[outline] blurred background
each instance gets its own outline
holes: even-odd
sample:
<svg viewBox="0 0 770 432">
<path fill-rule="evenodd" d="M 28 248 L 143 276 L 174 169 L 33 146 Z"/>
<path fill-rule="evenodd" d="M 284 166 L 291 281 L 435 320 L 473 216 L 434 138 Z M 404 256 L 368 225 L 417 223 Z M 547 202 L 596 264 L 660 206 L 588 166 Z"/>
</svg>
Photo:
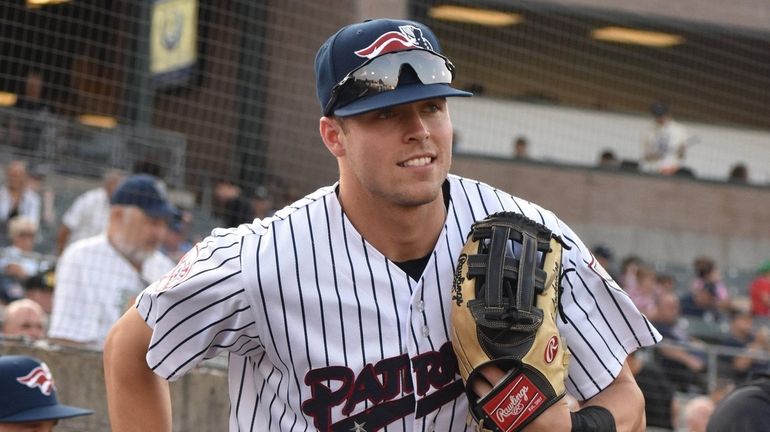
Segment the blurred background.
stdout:
<svg viewBox="0 0 770 432">
<path fill-rule="evenodd" d="M 648 315 L 663 320 L 667 292 L 680 302 L 697 302 L 698 310 L 687 316 L 681 303 L 671 326 L 695 338 L 679 340 L 685 353 L 696 353 L 682 372 L 700 377 L 685 380 L 671 393 L 681 409 L 669 415 L 684 429 L 687 402 L 735 384 L 731 363 L 750 343 L 731 334 L 732 320 L 752 308 L 752 288 L 770 256 L 770 4 L 762 0 L 717 1 L 547 0 L 518 1 L 346 0 L 333 1 L 151 0 L 8 0 L 0 2 L 0 170 L 0 181 L 9 184 L 9 167 L 23 163 L 26 182 L 41 196 L 42 208 L 33 245 L 27 255 L 38 273 L 52 270 L 64 244 L 57 243 L 63 216 L 78 196 L 102 184 L 109 170 L 150 173 L 162 179 L 184 216 L 164 250 L 173 260 L 217 226 L 230 226 L 264 216 L 337 179 L 336 163 L 319 140 L 313 59 L 320 44 L 341 25 L 373 17 L 411 18 L 427 23 L 435 32 L 457 70 L 455 85 L 476 95 L 449 102 L 455 131 L 454 173 L 485 181 L 555 211 L 600 255 L 608 256 L 606 267 L 641 304 L 654 304 Z M 750 313 L 753 348 L 759 345 L 767 321 L 763 313 Z M 750 354 L 760 367 L 767 358 L 767 342 Z M 653 366 L 664 352 L 641 354 L 642 361 Z M 89 425 L 77 430 L 106 430 L 103 416 Z M 713 294 L 712 307 L 693 300 L 704 292 Z M 5 220 L 0 228 L 5 247 L 12 244 Z M 703 258 L 712 260 L 711 277 L 701 272 Z M 669 150 L 667 166 L 656 152 L 662 146 Z M 724 342 L 729 337 L 746 342 L 736 348 Z"/>
</svg>

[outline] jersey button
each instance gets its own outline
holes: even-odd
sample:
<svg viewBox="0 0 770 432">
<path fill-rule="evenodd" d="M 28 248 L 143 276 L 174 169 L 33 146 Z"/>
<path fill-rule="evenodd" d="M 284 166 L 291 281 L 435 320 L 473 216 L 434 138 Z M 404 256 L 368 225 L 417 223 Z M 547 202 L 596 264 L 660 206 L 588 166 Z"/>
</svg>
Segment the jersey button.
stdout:
<svg viewBox="0 0 770 432">
<path fill-rule="evenodd" d="M 428 326 L 423 326 L 422 329 L 422 334 L 424 337 L 428 337 L 430 333 L 430 331 Z"/>
<path fill-rule="evenodd" d="M 418 313 L 422 313 L 424 310 L 424 302 L 425 301 L 421 300 L 416 303 L 416 309 Z"/>
</svg>

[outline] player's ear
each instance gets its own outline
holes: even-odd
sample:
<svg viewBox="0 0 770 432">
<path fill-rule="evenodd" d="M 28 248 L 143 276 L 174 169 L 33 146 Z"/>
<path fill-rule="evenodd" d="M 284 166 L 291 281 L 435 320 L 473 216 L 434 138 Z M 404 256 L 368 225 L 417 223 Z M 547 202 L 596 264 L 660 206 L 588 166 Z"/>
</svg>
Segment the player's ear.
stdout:
<svg viewBox="0 0 770 432">
<path fill-rule="evenodd" d="M 345 153 L 345 149 L 341 138 L 344 134 L 343 125 L 337 118 L 323 116 L 319 121 L 319 129 L 322 140 L 329 151 L 336 157 L 342 157 Z"/>
</svg>

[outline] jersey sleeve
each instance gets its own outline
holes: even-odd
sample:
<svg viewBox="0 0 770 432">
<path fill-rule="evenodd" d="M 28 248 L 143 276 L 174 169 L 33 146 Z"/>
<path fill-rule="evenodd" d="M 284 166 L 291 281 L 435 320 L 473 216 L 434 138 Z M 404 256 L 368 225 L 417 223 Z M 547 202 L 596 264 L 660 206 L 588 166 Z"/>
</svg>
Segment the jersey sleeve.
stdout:
<svg viewBox="0 0 770 432">
<path fill-rule="evenodd" d="M 561 309 L 558 320 L 559 328 L 572 354 L 566 388 L 581 401 L 590 398 L 608 386 L 618 375 L 628 354 L 641 347 L 653 345 L 662 339 L 660 334 L 637 308 L 629 297 L 595 259 L 590 251 L 570 228 L 561 221 L 557 220 L 562 237 L 569 249 L 564 251 L 563 261 Z"/>
<path fill-rule="evenodd" d="M 242 238 L 235 230 L 216 230 L 213 235 L 194 246 L 171 271 L 148 287 L 137 297 L 136 308 L 152 331 L 151 341 L 146 358 L 150 368 L 165 379 L 175 380 L 203 360 L 214 357 L 221 352 L 227 351 L 241 355 L 247 355 L 261 347 L 258 336 L 252 307 L 245 292 L 246 285 L 243 281 L 241 256 Z"/>
</svg>

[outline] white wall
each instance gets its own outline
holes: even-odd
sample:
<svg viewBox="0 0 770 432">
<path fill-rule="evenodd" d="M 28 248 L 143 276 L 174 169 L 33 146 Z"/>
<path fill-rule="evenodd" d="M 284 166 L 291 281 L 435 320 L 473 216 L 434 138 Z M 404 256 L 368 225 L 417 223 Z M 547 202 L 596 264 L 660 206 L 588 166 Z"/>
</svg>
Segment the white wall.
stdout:
<svg viewBox="0 0 770 432">
<path fill-rule="evenodd" d="M 504 157 L 511 156 L 513 138 L 523 134 L 529 139 L 531 154 L 538 159 L 557 162 L 594 166 L 602 149 L 612 149 L 620 159 L 639 160 L 641 153 L 641 139 L 652 124 L 651 117 L 644 115 L 632 115 L 508 101 L 479 97 L 466 98 L 451 98 L 450 109 L 458 140 L 456 151 Z M 730 168 L 736 162 L 747 163 L 751 182 L 765 184 L 770 182 L 770 131 L 765 131 L 680 121 L 700 141 L 688 150 L 685 165 L 693 169 L 698 177 L 721 180 L 726 178 Z"/>
</svg>

